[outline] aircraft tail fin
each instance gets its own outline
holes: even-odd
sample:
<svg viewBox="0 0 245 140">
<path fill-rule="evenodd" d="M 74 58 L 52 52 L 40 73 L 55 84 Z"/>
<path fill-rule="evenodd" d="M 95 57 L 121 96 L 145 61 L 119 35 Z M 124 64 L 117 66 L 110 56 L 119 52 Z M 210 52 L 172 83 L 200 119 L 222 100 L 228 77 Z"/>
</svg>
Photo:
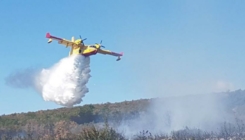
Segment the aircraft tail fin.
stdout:
<svg viewBox="0 0 245 140">
<path fill-rule="evenodd" d="M 71 47 L 71 49 L 69 53 L 69 55 L 70 57 L 73 53 L 73 49 L 75 48 Z M 72 36 L 71 41 L 74 42 L 75 42 L 75 40 L 74 36 Z"/>
<path fill-rule="evenodd" d="M 75 48 L 71 47 L 69 54 L 70 57 L 73 53 L 73 49 Z"/>
</svg>

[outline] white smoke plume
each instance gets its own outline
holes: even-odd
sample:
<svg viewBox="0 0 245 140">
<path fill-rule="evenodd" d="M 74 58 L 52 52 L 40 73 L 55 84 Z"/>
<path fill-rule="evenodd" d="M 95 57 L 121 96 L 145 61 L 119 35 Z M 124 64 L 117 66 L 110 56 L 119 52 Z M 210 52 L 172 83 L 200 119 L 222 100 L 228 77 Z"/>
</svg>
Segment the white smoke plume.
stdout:
<svg viewBox="0 0 245 140">
<path fill-rule="evenodd" d="M 60 105 L 68 107 L 72 107 L 73 105 L 81 103 L 82 99 L 88 91 L 86 85 L 90 77 L 90 57 L 78 56 L 72 56 L 65 58 L 61 60 L 56 64 L 52 67 L 48 69 L 44 69 L 40 70 L 30 69 L 20 72 L 13 74 L 6 78 L 6 83 L 14 87 L 19 87 L 23 88 L 27 87 L 31 87 L 38 91 L 42 96 L 45 101 L 52 101 Z"/>
<path fill-rule="evenodd" d="M 227 112 L 227 107 L 225 101 L 226 95 L 222 96 L 219 94 L 208 94 L 206 95 L 196 95 L 181 97 L 177 97 L 157 99 L 153 99 L 147 111 L 141 112 L 139 116 L 135 118 L 130 120 L 126 120 L 122 121 L 120 125 L 116 128 L 121 132 L 123 132 L 127 137 L 131 137 L 136 134 L 137 134 L 141 131 L 149 131 L 153 134 L 169 134 L 173 131 L 183 130 L 186 127 L 193 129 L 200 129 L 208 132 L 215 131 L 219 131 L 220 126 L 225 122 L 233 122 L 234 120 L 233 115 Z"/>
<path fill-rule="evenodd" d="M 38 69 L 34 68 L 30 68 L 23 70 L 19 70 L 16 72 L 11 74 L 7 77 L 5 79 L 6 85 L 16 88 L 28 88 L 35 87 L 35 78 L 39 71 Z"/>
</svg>

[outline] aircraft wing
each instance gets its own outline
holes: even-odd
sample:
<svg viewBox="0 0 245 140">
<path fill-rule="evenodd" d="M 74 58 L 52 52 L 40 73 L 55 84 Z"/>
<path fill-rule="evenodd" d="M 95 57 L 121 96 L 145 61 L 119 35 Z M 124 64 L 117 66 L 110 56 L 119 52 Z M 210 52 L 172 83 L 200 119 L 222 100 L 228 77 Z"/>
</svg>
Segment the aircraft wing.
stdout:
<svg viewBox="0 0 245 140">
<path fill-rule="evenodd" d="M 49 38 L 48 43 L 51 43 L 53 39 L 54 40 L 57 40 L 59 44 L 62 44 L 66 46 L 66 47 L 71 46 L 71 47 L 76 45 L 78 45 L 73 42 L 65 39 L 64 39 L 50 35 L 50 33 L 47 33 L 46 36 L 46 38 Z"/>
<path fill-rule="evenodd" d="M 98 49 L 98 53 L 112 55 L 113 56 L 117 56 L 118 57 L 117 61 L 120 60 L 120 57 L 123 56 L 123 53 L 116 53 L 109 50 Z"/>
</svg>

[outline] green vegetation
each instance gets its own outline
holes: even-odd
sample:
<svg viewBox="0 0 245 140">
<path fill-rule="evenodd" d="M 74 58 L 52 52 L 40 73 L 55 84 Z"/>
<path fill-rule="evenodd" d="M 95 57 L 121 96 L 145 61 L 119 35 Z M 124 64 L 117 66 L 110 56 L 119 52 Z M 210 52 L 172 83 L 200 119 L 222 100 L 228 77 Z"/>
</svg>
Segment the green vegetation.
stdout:
<svg viewBox="0 0 245 140">
<path fill-rule="evenodd" d="M 23 113 L 16 113 L 8 115 L 4 115 L 0 116 L 0 140 L 9 140 L 13 139 L 18 140 L 30 139 L 47 140 L 130 140 L 166 140 L 173 139 L 171 140 L 202 139 L 240 139 L 245 138 L 245 126 L 242 120 L 237 119 L 235 125 L 225 122 L 221 127 L 219 132 L 205 132 L 199 129 L 191 129 L 187 127 L 182 130 L 172 132 L 168 134 L 152 134 L 150 129 L 141 131 L 140 128 L 138 133 L 130 137 L 124 136 L 124 132 L 119 132 L 109 125 L 108 121 L 113 122 L 113 124 L 120 124 L 122 119 L 123 120 L 138 118 L 141 112 L 148 112 L 147 108 L 154 99 L 140 99 L 142 100 L 120 102 L 120 103 L 91 104 L 87 105 L 70 108 L 58 108 L 60 109 Z M 242 106 L 236 110 L 243 110 Z"/>
<path fill-rule="evenodd" d="M 145 111 L 150 102 L 150 100 L 146 99 L 141 99 L 143 100 L 131 101 L 132 102 L 127 101 L 119 103 L 113 103 L 115 104 L 110 103 L 90 105 L 86 105 L 77 107 L 69 108 L 58 108 L 60 109 L 42 111 L 23 113 L 16 113 L 8 115 L 4 115 L 0 116 L 0 129 L 6 129 L 24 126 L 29 123 L 31 123 L 36 122 L 34 123 L 45 125 L 51 123 L 55 123 L 61 121 L 73 121 L 79 124 L 81 124 L 93 122 L 103 122 L 105 117 L 106 117 L 111 120 L 116 120 L 120 119 L 124 117 L 132 116 L 142 111 Z"/>
<path fill-rule="evenodd" d="M 67 137 L 74 135 L 81 137 L 84 139 L 91 139 L 87 137 L 92 137 L 93 133 L 93 139 L 100 139 L 103 137 L 118 137 L 119 140 L 123 137 L 107 125 L 103 128 L 95 127 L 94 124 L 100 124 L 105 122 L 105 120 L 116 121 L 124 119 L 122 118 L 135 117 L 140 112 L 145 111 L 150 102 L 150 99 L 141 99 L 143 100 L 131 101 L 132 102 L 127 101 L 119 103 L 111 103 L 88 105 L 70 108 L 58 108 L 60 109 L 42 111 L 23 113 L 16 113 L 8 115 L 4 115 L 0 116 L 0 133 L 1 139 L 7 139 L 14 135 L 23 135 L 29 138 L 31 137 L 39 138 L 47 135 L 53 138 L 54 137 L 59 134 L 65 135 Z"/>
</svg>

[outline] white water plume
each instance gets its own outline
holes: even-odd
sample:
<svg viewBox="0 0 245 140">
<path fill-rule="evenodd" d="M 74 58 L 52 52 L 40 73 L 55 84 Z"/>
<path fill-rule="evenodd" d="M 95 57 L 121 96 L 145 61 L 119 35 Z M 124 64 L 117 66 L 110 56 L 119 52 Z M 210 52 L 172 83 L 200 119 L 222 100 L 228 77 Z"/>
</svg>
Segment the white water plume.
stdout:
<svg viewBox="0 0 245 140">
<path fill-rule="evenodd" d="M 35 68 L 30 68 L 20 71 L 20 70 L 15 73 L 10 74 L 5 80 L 7 85 L 17 88 L 27 88 L 31 87 L 40 93 L 45 101 L 52 101 L 60 105 L 68 107 L 72 107 L 73 105 L 81 103 L 82 99 L 88 91 L 86 84 L 90 77 L 90 58 L 79 55 L 75 56 L 72 56 L 62 59 L 56 64 L 49 69 L 45 69 L 39 70 Z"/>
<path fill-rule="evenodd" d="M 62 59 L 62 60 L 49 69 L 43 69 L 36 80 L 37 84 L 37 86 L 42 95 L 43 99 L 46 101 L 52 101 L 58 104 L 65 106 L 70 107 L 76 104 L 79 104 L 82 100 L 82 99 L 88 91 L 88 87 L 87 89 L 86 84 L 87 83 L 90 77 L 90 70 L 89 66 L 90 62 L 90 58 L 82 56 L 78 55 L 80 56 L 73 56 Z"/>
</svg>

